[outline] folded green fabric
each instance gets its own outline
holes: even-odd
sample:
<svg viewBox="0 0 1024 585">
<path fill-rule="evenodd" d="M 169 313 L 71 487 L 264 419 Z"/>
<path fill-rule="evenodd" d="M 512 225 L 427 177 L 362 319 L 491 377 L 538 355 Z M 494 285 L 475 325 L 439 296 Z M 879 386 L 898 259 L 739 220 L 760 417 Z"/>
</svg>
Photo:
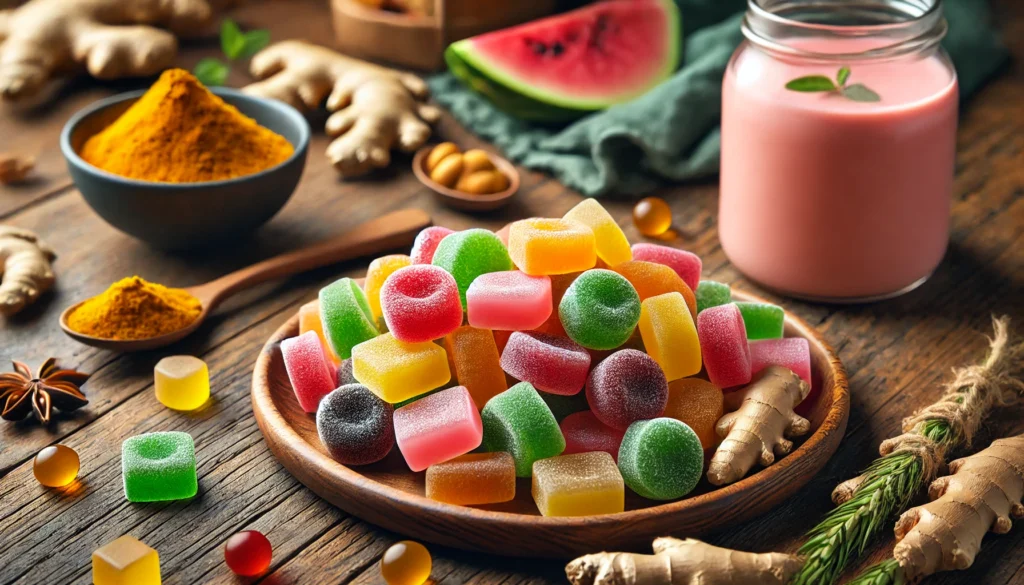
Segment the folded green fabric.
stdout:
<svg viewBox="0 0 1024 585">
<path fill-rule="evenodd" d="M 551 173 L 564 184 L 590 196 L 640 194 L 664 184 L 716 174 L 719 165 L 721 80 L 730 56 L 741 41 L 740 22 L 747 3 L 742 0 L 679 0 L 686 45 L 680 69 L 669 79 L 640 98 L 588 116 L 561 128 L 533 125 L 503 113 L 447 73 L 429 79 L 434 98 L 470 130 L 495 144 L 511 159 L 527 167 Z M 943 6 L 951 29 L 943 44 L 956 65 L 962 98 L 971 95 L 1006 61 L 1008 54 L 992 24 L 987 3 L 979 0 L 947 0 Z"/>
</svg>

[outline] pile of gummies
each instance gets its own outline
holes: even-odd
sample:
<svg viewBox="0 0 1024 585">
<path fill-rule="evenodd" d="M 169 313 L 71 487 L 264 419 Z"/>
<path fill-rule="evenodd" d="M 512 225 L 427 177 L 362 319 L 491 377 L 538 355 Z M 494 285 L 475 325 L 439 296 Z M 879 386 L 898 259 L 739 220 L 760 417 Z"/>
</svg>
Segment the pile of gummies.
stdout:
<svg viewBox="0 0 1024 585">
<path fill-rule="evenodd" d="M 627 487 L 645 499 L 678 500 L 696 487 L 703 471 L 704 451 L 716 445 L 715 424 L 723 413 L 723 390 L 749 383 L 753 374 L 772 364 L 788 367 L 810 383 L 809 346 L 804 338 L 783 338 L 784 310 L 772 304 L 732 302 L 728 285 L 700 280 L 701 260 L 692 253 L 656 244 L 631 244 L 608 212 L 593 199 L 583 201 L 561 218 L 534 218 L 513 222 L 501 230 L 428 228 L 418 235 L 410 255 L 389 255 L 372 261 L 363 286 L 345 277 L 320 290 L 318 300 L 300 309 L 300 334 L 281 343 L 282 356 L 299 406 L 315 416 L 319 437 L 330 456 L 347 465 L 365 465 L 384 459 L 396 444 L 411 471 L 425 471 L 426 497 L 461 505 L 495 504 L 515 498 L 516 478 L 532 477 L 532 495 L 543 516 L 569 516 L 622 512 Z"/>
</svg>

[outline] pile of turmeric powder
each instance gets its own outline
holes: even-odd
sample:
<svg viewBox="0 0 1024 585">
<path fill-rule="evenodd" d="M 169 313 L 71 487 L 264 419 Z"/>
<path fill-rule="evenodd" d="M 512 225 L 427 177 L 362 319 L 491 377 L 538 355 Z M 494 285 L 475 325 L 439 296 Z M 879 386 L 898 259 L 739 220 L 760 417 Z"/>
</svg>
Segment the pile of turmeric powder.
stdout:
<svg viewBox="0 0 1024 585">
<path fill-rule="evenodd" d="M 172 69 L 164 72 L 157 82 L 136 102 L 108 127 L 87 140 L 81 151 L 82 158 L 96 167 L 124 177 L 146 181 L 185 183 L 223 180 L 253 174 L 282 163 L 293 154 L 294 148 L 286 139 L 245 116 L 208 90 L 189 72 L 179 69 Z"/>
<path fill-rule="evenodd" d="M 173 332 L 188 326 L 200 316 L 202 309 L 200 301 L 183 289 L 175 289 L 148 282 L 136 275 L 116 282 L 103 293 L 84 302 L 67 317 L 67 325 L 73 330 L 83 334 L 104 339 L 125 340 L 145 339 Z"/>
</svg>

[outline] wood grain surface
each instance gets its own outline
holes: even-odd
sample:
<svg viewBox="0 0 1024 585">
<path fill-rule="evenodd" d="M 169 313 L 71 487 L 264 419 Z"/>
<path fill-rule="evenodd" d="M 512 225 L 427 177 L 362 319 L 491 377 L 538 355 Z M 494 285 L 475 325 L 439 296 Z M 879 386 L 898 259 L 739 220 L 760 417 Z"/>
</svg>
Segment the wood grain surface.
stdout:
<svg viewBox="0 0 1024 585">
<path fill-rule="evenodd" d="M 56 144 L 62 124 L 73 112 L 101 96 L 147 85 L 144 81 L 109 83 L 78 81 L 68 85 L 60 101 L 27 117 L 0 111 L 0 149 L 38 156 L 39 176 L 27 185 L 0 188 L 0 222 L 36 230 L 58 250 L 56 289 L 23 314 L 0 323 L 0 364 L 14 358 L 36 365 L 50 356 L 95 375 L 84 388 L 91 404 L 45 429 L 33 423 L 0 423 L 0 584 L 89 584 L 91 551 L 123 534 L 131 534 L 159 550 L 164 582 L 173 585 L 242 583 L 223 564 L 222 543 L 237 530 L 256 529 L 266 533 L 275 547 L 270 573 L 247 582 L 268 585 L 382 584 L 375 562 L 398 536 L 352 518 L 306 489 L 274 460 L 255 422 L 249 396 L 253 367 L 263 343 L 329 280 L 364 271 L 368 259 L 254 288 L 231 299 L 192 337 L 167 351 L 122 356 L 77 344 L 60 333 L 57 318 L 64 307 L 82 296 L 98 293 L 115 280 L 133 273 L 172 286 L 194 286 L 271 256 L 336 234 L 394 208 L 419 207 L 433 214 L 436 223 L 456 229 L 474 226 L 496 229 L 511 220 L 534 215 L 561 215 L 581 199 L 547 176 L 523 170 L 520 194 L 501 211 L 473 216 L 441 207 L 411 173 L 409 157 L 396 157 L 394 168 L 371 179 L 341 183 L 322 155 L 328 140 L 317 131 L 299 191 L 282 212 L 252 238 L 202 253 L 173 255 L 155 251 L 109 228 L 85 204 L 71 186 Z M 991 313 L 1007 313 L 1024 323 L 1024 44 L 1024 3 L 998 0 L 998 17 L 1017 60 L 962 109 L 950 250 L 929 283 L 902 298 L 878 304 L 842 307 L 806 304 L 762 293 L 810 323 L 838 352 L 849 373 L 852 395 L 850 423 L 839 451 L 806 487 L 764 516 L 707 538 L 716 544 L 753 550 L 792 550 L 819 516 L 832 506 L 828 495 L 836 483 L 854 475 L 874 457 L 880 440 L 898 432 L 900 419 L 936 396 L 951 367 L 981 358 Z M 120 475 L 120 443 L 125 437 L 156 430 L 183 430 L 194 435 L 199 461 L 200 496 L 190 502 L 150 505 L 130 504 L 123 498 Z M 704 259 L 704 276 L 758 292 L 727 262 L 716 233 L 717 185 L 713 182 L 676 186 L 659 192 L 673 207 L 676 237 L 671 244 L 697 252 Z M 561 562 L 500 558 L 432 546 L 435 582 L 501 584 L 564 582 Z M 170 353 L 199 355 L 210 364 L 214 401 L 199 413 L 183 414 L 166 410 L 153 398 L 152 367 Z M 302 38 L 325 43 L 332 39 L 326 1 L 293 0 L 250 4 L 236 15 L 244 26 L 269 26 L 275 39 Z M 930 578 L 932 584 L 1006 585 L 1024 583 L 1024 525 L 1007 535 L 988 537 L 973 569 Z M 31 475 L 32 456 L 54 442 L 74 447 L 82 457 L 82 479 L 64 491 L 41 488 Z M 215 41 L 184 46 L 179 63 L 186 68 L 219 50 Z M 640 239 L 630 220 L 631 202 L 609 200 L 608 207 L 633 241 Z M 447 118 L 438 129 L 439 136 L 469 147 L 482 145 Z M 871 548 L 873 561 L 887 555 L 893 541 L 887 536 Z M 233 73 L 229 85 L 242 86 L 248 78 L 240 68 Z"/>
</svg>

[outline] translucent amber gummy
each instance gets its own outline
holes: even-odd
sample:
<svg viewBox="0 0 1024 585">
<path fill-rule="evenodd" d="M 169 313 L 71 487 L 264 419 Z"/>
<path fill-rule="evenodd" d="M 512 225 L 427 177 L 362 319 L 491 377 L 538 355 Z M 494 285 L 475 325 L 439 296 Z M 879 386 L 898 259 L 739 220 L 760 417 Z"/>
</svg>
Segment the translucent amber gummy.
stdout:
<svg viewBox="0 0 1024 585">
<path fill-rule="evenodd" d="M 125 535 L 92 552 L 92 580 L 94 585 L 160 585 L 161 581 L 158 552 L 132 537 Z"/>
<path fill-rule="evenodd" d="M 340 364 L 342 360 L 331 348 L 325 335 L 320 317 L 319 300 L 305 304 L 301 307 L 299 313 L 299 333 L 301 335 L 309 331 L 313 331 L 319 338 L 324 348 L 329 360 L 336 366 Z"/>
<path fill-rule="evenodd" d="M 78 454 L 72 449 L 63 445 L 56 445 L 44 448 L 35 457 L 33 465 L 33 473 L 40 484 L 49 487 L 63 487 L 74 481 L 79 473 L 80 461 Z"/>
<path fill-rule="evenodd" d="M 210 396 L 210 384 L 207 364 L 201 359 L 190 356 L 172 356 L 160 360 L 155 367 L 155 391 L 157 399 L 167 407 L 175 410 L 188 411 L 197 409 L 207 402 Z"/>
<path fill-rule="evenodd" d="M 385 551 L 380 564 L 381 575 L 388 585 L 421 585 L 429 579 L 432 563 L 431 557 L 425 546 L 413 541 L 400 541 Z"/>
<path fill-rule="evenodd" d="M 671 227 L 672 217 L 671 208 L 664 200 L 656 197 L 647 197 L 638 202 L 633 210 L 633 221 L 639 232 L 645 236 L 654 237 L 664 234 Z"/>
<path fill-rule="evenodd" d="M 578 516 L 615 513 L 624 511 L 624 481 L 613 458 L 607 452 L 591 452 L 568 455 L 564 455 L 536 461 L 533 466 L 532 494 L 540 512 L 545 516 Z"/>
<path fill-rule="evenodd" d="M 494 453 L 469 453 L 429 467 L 426 472 L 426 496 L 432 499 L 458 505 L 476 505 L 506 502 L 514 499 L 516 478 L 514 460 L 510 454 L 503 452 Z"/>
</svg>

